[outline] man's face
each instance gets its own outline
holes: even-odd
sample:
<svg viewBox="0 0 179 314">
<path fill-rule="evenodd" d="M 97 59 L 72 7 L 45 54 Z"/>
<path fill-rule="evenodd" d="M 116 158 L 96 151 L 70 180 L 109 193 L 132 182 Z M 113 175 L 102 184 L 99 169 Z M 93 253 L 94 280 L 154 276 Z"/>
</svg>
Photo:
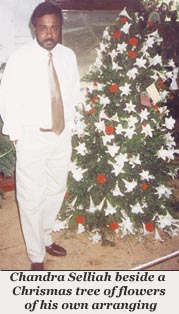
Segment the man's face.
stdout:
<svg viewBox="0 0 179 314">
<path fill-rule="evenodd" d="M 45 49 L 50 51 L 51 50 L 56 46 L 60 39 L 61 27 L 60 21 L 58 16 L 55 14 L 47 14 L 37 19 L 36 24 L 34 27 L 36 35 L 37 43 L 38 41 L 39 45 Z"/>
</svg>

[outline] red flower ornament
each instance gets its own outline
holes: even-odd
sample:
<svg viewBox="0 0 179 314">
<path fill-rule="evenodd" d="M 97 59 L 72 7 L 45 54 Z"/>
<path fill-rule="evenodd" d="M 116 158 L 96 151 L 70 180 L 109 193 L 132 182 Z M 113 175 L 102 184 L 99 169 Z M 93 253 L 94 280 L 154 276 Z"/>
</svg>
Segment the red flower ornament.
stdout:
<svg viewBox="0 0 179 314">
<path fill-rule="evenodd" d="M 118 85 L 116 84 L 111 84 L 109 87 L 109 91 L 112 93 L 116 93 L 119 89 Z"/>
<path fill-rule="evenodd" d="M 128 18 L 126 17 L 121 17 L 119 21 L 120 21 L 121 24 L 125 24 L 128 20 Z"/>
<path fill-rule="evenodd" d="M 109 227 L 113 230 L 117 230 L 119 227 L 117 222 L 113 222 L 109 224 Z"/>
<path fill-rule="evenodd" d="M 133 37 L 129 38 L 129 39 L 128 43 L 129 41 L 129 45 L 133 46 L 137 46 L 138 42 L 138 39 L 136 37 Z"/>
<path fill-rule="evenodd" d="M 155 104 L 153 106 L 154 110 L 156 110 L 157 111 L 159 107 L 157 106 L 159 105 Z"/>
<path fill-rule="evenodd" d="M 94 97 L 93 96 L 91 100 L 94 105 L 97 101 L 99 99 L 97 98 L 99 97 L 95 96 Z"/>
<path fill-rule="evenodd" d="M 141 189 L 144 191 L 148 189 L 148 184 L 144 182 L 141 184 Z"/>
<path fill-rule="evenodd" d="M 159 79 L 156 84 L 158 90 L 161 90 L 162 89 L 164 85 L 164 81 L 161 79 Z"/>
<path fill-rule="evenodd" d="M 154 231 L 154 227 L 153 223 L 149 222 L 147 222 L 146 224 L 145 222 L 145 227 L 146 231 L 150 232 Z"/>
<path fill-rule="evenodd" d="M 96 109 L 94 108 L 93 108 L 88 111 L 88 115 L 92 115 L 96 113 Z"/>
<path fill-rule="evenodd" d="M 132 58 L 136 58 L 137 56 L 137 52 L 133 51 L 129 51 L 128 53 L 128 57 Z"/>
<path fill-rule="evenodd" d="M 147 125 L 148 124 L 144 122 L 142 125 L 142 128 L 145 128 Z"/>
<path fill-rule="evenodd" d="M 156 112 L 156 113 L 160 115 L 160 113 L 159 108 L 157 104 L 155 104 L 154 103 L 153 108 Z"/>
<path fill-rule="evenodd" d="M 97 178 L 97 182 L 103 185 L 104 184 L 106 183 L 106 177 L 103 173 L 99 173 L 101 174 L 98 174 Z"/>
<path fill-rule="evenodd" d="M 156 24 L 152 21 L 147 21 L 147 27 L 149 27 L 149 28 L 154 26 Z"/>
<path fill-rule="evenodd" d="M 113 125 L 107 125 L 105 128 L 105 133 L 108 135 L 110 135 L 114 133 L 115 129 Z"/>
<path fill-rule="evenodd" d="M 64 198 L 64 199 L 68 199 L 69 198 L 69 194 L 70 193 L 66 192 Z"/>
<path fill-rule="evenodd" d="M 85 217 L 80 215 L 79 214 L 76 218 L 76 222 L 79 224 L 84 224 L 85 220 Z"/>
<path fill-rule="evenodd" d="M 121 37 L 121 33 L 119 31 L 115 30 L 112 35 L 113 38 L 116 39 L 120 38 Z"/>
</svg>

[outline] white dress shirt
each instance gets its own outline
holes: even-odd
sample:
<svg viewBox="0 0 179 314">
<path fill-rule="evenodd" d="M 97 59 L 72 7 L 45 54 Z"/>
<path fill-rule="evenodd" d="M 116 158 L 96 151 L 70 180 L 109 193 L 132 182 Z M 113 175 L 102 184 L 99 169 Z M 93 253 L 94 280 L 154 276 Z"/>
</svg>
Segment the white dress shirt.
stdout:
<svg viewBox="0 0 179 314">
<path fill-rule="evenodd" d="M 0 113 L 4 123 L 2 133 L 10 136 L 10 140 L 18 140 L 21 136 L 23 127 L 29 126 L 41 128 L 51 128 L 51 103 L 48 72 L 48 51 L 40 46 L 35 39 L 33 41 L 25 45 L 12 54 L 7 63 L 2 79 L 0 89 Z M 54 64 L 60 84 L 64 108 L 65 122 L 66 123 L 73 121 L 74 111 L 79 99 L 79 73 L 75 54 L 71 49 L 59 44 L 52 50 Z"/>
</svg>

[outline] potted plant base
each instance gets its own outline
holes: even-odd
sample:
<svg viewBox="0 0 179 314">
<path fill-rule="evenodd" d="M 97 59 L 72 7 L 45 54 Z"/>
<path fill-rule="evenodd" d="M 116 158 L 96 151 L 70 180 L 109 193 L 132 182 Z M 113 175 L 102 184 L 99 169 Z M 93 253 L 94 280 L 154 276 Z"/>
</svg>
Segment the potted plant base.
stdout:
<svg viewBox="0 0 179 314">
<path fill-rule="evenodd" d="M 0 173 L 0 190 L 4 191 L 2 192 L 6 192 L 13 191 L 15 188 L 15 179 L 14 175 L 13 175 L 9 177 L 4 177 L 3 174 Z"/>
</svg>

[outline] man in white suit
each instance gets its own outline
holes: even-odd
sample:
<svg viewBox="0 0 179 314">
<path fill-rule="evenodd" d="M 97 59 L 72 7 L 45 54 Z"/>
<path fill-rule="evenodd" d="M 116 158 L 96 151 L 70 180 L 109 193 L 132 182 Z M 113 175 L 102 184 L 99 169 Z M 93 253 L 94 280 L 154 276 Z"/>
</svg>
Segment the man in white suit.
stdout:
<svg viewBox="0 0 179 314">
<path fill-rule="evenodd" d="M 1 84 L 0 101 L 1 115 L 3 120 L 3 133 L 9 135 L 10 139 L 15 144 L 17 161 L 16 162 L 16 186 L 22 229 L 32 270 L 44 270 L 44 261 L 46 252 L 56 256 L 66 256 L 66 250 L 52 241 L 51 234 L 57 214 L 60 209 L 66 189 L 66 183 L 71 155 L 71 125 L 73 121 L 75 108 L 79 99 L 79 77 L 78 68 L 75 55 L 73 51 L 59 43 L 60 39 L 62 20 L 62 16 L 61 12 L 57 6 L 48 2 L 43 2 L 36 7 L 32 15 L 31 20 L 35 33 L 35 39 L 31 42 L 25 45 L 12 54 L 7 63 L 3 76 Z M 49 51 L 53 60 L 53 64 L 60 86 L 62 102 L 64 114 L 64 128 L 59 132 L 54 131 L 52 123 L 51 92 L 49 78 Z M 60 119 L 61 117 L 55 116 Z"/>
</svg>

